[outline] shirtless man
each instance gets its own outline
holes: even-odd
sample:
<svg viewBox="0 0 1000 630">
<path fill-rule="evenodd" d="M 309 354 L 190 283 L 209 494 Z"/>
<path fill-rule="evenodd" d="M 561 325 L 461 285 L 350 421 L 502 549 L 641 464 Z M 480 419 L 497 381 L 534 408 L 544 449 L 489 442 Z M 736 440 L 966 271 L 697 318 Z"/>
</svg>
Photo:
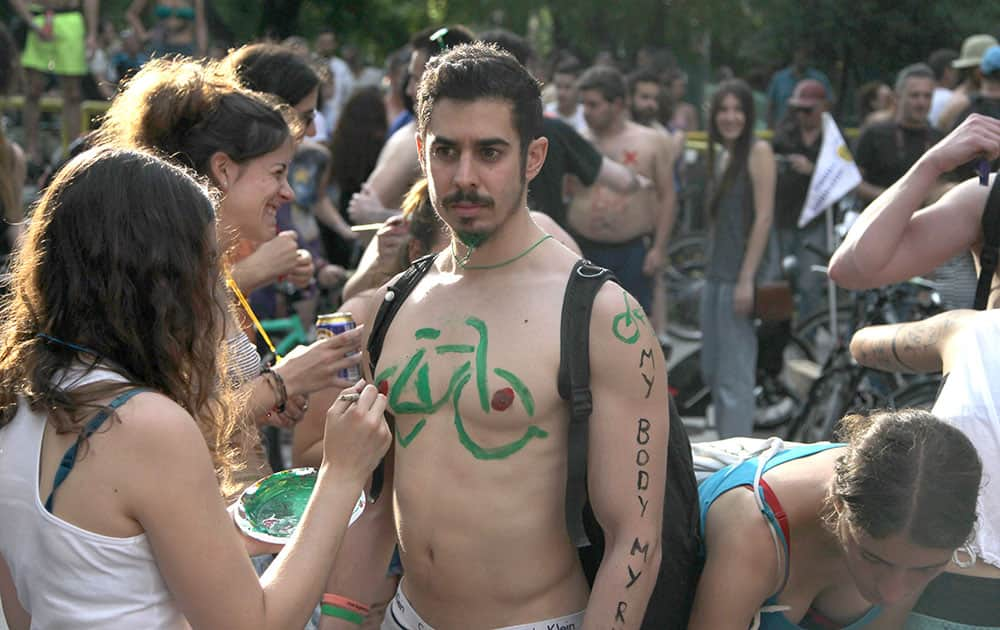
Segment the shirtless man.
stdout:
<svg viewBox="0 0 1000 630">
<path fill-rule="evenodd" d="M 593 67 L 582 76 L 579 83 L 581 98 L 592 141 L 602 154 L 631 168 L 654 182 L 653 188 L 628 195 L 614 193 L 599 185 L 576 191 L 568 212 L 568 224 L 572 234 L 589 260 L 614 272 L 626 290 L 636 297 L 647 311 L 652 303 L 652 276 L 663 267 L 667 242 L 675 217 L 675 194 L 673 178 L 674 151 L 662 134 L 627 119 L 626 81 L 618 71 L 607 67 Z"/>
<path fill-rule="evenodd" d="M 412 121 L 399 129 L 387 140 L 380 153 L 375 167 L 362 189 L 351 201 L 348 213 L 355 224 L 361 224 L 381 222 L 398 213 L 404 196 L 420 175 L 420 168 L 413 146 L 413 138 L 416 131 L 416 121 Z M 414 100 L 426 64 L 430 59 L 451 47 L 473 41 L 474 35 L 464 27 L 456 25 L 439 29 L 435 27 L 428 28 L 414 35 L 410 43 L 412 49 L 409 67 L 410 79 L 405 91 Z"/>
<path fill-rule="evenodd" d="M 417 147 L 435 209 L 451 232 L 451 244 L 435 261 L 393 319 L 374 373 L 374 382 L 387 393 L 396 431 L 393 489 L 396 528 L 405 574 L 382 627 L 386 629 L 595 628 L 635 629 L 641 624 L 660 561 L 660 541 L 668 422 L 666 388 L 659 346 L 634 298 L 613 283 L 605 284 L 595 300 L 590 331 L 593 410 L 589 427 L 589 497 L 607 540 L 604 559 L 591 593 L 566 527 L 565 500 L 569 409 L 557 391 L 560 339 L 561 299 L 577 257 L 538 228 L 527 211 L 527 185 L 544 163 L 548 142 L 541 136 L 542 108 L 538 83 L 508 54 L 480 43 L 454 48 L 429 63 L 419 90 Z M 392 300 L 383 287 L 376 300 Z"/>
<path fill-rule="evenodd" d="M 69 143 L 79 136 L 81 128 L 81 77 L 89 73 L 87 62 L 90 53 L 96 48 L 99 6 L 99 0 L 82 0 L 84 12 L 80 12 L 81 0 L 36 0 L 30 4 L 24 0 L 12 0 L 12 7 L 28 25 L 29 29 L 21 64 L 26 70 L 27 86 L 24 110 L 25 148 L 29 162 L 37 168 L 42 159 L 38 136 L 40 111 L 39 102 L 45 86 L 45 73 L 58 75 L 63 98 L 62 119 L 63 138 Z"/>
</svg>

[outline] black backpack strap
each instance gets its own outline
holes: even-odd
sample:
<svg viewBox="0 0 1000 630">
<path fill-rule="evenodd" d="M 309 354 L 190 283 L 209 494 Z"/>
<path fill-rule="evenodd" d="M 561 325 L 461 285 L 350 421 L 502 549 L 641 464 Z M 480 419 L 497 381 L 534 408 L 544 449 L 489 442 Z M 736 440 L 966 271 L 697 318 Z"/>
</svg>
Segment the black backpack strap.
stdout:
<svg viewBox="0 0 1000 630">
<path fill-rule="evenodd" d="M 388 288 L 378 310 L 369 334 L 367 349 L 368 353 L 370 368 L 373 375 L 390 325 L 401 306 L 415 287 L 431 268 L 436 254 L 429 254 L 415 260 Z"/>
<path fill-rule="evenodd" d="M 1000 174 L 994 180 L 982 217 L 982 227 L 984 243 L 980 255 L 980 262 L 981 268 L 978 280 L 974 305 L 975 310 L 985 310 L 1000 254 Z"/>
<path fill-rule="evenodd" d="M 592 397 L 590 388 L 589 339 L 592 308 L 595 297 L 606 281 L 614 279 L 612 272 L 581 259 L 573 267 L 566 287 L 562 310 L 558 386 L 559 396 L 570 403 L 570 423 L 569 427 L 566 502 L 567 527 L 573 542 L 579 546 L 586 544 L 588 539 L 584 526 L 583 513 L 587 498 L 586 472 L 587 462 L 587 439 L 588 423 L 592 410 Z"/>
<path fill-rule="evenodd" d="M 376 314 L 368 339 L 367 349 L 371 373 L 374 377 L 377 362 L 380 356 L 388 329 L 400 308 L 415 287 L 431 268 L 436 254 L 429 254 L 415 260 L 388 288 Z M 384 458 L 373 471 L 371 487 L 369 491 L 370 498 L 373 502 L 377 500 L 381 492 L 384 479 Z"/>
</svg>

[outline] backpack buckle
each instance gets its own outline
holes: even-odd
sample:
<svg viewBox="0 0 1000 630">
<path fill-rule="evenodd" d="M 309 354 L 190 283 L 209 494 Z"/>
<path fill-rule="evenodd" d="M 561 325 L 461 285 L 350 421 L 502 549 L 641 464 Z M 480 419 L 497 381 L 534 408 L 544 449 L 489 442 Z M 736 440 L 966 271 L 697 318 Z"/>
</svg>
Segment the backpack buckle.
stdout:
<svg viewBox="0 0 1000 630">
<path fill-rule="evenodd" d="M 571 411 L 571 422 L 575 423 L 586 421 L 591 415 L 593 408 L 592 395 L 589 387 L 584 387 L 576 386 L 571 389 L 571 397 L 570 401 Z"/>
<path fill-rule="evenodd" d="M 1000 248 L 993 246 L 995 247 L 984 247 L 980 254 L 980 258 L 981 268 L 987 268 L 995 271 L 998 263 L 998 259 L 1000 259 Z"/>
</svg>

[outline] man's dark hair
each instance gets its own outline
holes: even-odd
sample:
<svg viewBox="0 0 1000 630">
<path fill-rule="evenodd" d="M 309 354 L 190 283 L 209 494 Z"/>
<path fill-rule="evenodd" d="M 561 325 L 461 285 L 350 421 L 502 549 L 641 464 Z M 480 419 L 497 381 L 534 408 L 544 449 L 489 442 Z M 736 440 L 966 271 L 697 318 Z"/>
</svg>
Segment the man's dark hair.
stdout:
<svg viewBox="0 0 1000 630">
<path fill-rule="evenodd" d="M 569 74 L 577 78 L 582 72 L 582 67 L 579 61 L 574 57 L 569 57 L 559 62 L 555 67 L 553 74 Z"/>
<path fill-rule="evenodd" d="M 913 78 L 919 78 L 935 80 L 935 76 L 933 71 L 929 65 L 921 62 L 912 64 L 902 69 L 898 74 L 894 88 L 897 94 L 901 93 L 906 81 Z"/>
<path fill-rule="evenodd" d="M 415 34 L 411 39 L 409 44 L 413 51 L 421 51 L 427 54 L 428 60 L 454 47 L 474 41 L 475 37 L 473 32 L 465 26 L 459 25 L 452 25 L 445 27 L 430 27 Z"/>
<path fill-rule="evenodd" d="M 933 71 L 936 80 L 940 82 L 946 71 L 952 67 L 952 62 L 960 56 L 957 51 L 950 49 L 939 49 L 932 52 L 928 58 L 927 63 Z"/>
<path fill-rule="evenodd" d="M 594 66 L 587 70 L 579 79 L 577 83 L 577 88 L 580 92 L 587 90 L 598 90 L 606 101 L 611 102 L 617 99 L 626 99 L 627 89 L 625 78 L 617 69 L 605 66 Z"/>
<path fill-rule="evenodd" d="M 417 123 L 420 136 L 425 137 L 434 106 L 441 99 L 451 99 L 468 102 L 484 99 L 490 99 L 511 102 L 513 110 L 513 124 L 520 137 L 522 158 L 526 154 L 529 143 L 542 135 L 543 115 L 539 84 L 511 54 L 493 45 L 476 42 L 459 46 L 436 57 L 427 64 L 417 95 Z"/>
<path fill-rule="evenodd" d="M 629 75 L 627 80 L 629 93 L 630 95 L 634 95 L 637 85 L 641 83 L 651 83 L 660 86 L 660 81 L 658 76 L 652 69 L 639 69 Z"/>
<path fill-rule="evenodd" d="M 525 66 L 534 56 L 533 49 L 526 39 L 514 33 L 504 29 L 492 29 L 479 35 L 478 40 L 488 44 L 494 44 L 500 48 L 510 53 L 516 58 L 518 62 Z"/>
</svg>

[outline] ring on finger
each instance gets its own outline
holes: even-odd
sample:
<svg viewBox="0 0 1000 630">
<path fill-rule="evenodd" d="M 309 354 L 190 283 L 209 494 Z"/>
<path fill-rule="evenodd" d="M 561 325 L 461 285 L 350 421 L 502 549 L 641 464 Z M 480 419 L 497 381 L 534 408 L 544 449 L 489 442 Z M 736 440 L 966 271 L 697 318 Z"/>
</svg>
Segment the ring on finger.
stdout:
<svg viewBox="0 0 1000 630">
<path fill-rule="evenodd" d="M 360 397 L 360 393 L 343 393 L 338 396 L 338 400 L 341 400 L 349 402 L 357 402 Z"/>
</svg>

